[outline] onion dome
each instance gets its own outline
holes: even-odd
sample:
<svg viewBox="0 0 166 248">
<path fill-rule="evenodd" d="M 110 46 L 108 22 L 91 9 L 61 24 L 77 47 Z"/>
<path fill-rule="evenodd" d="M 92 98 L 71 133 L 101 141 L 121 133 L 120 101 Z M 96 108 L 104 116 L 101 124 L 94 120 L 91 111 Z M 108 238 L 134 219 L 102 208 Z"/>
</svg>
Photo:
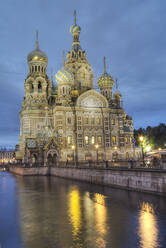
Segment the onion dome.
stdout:
<svg viewBox="0 0 166 248">
<path fill-rule="evenodd" d="M 98 81 L 98 85 L 101 89 L 102 88 L 112 87 L 114 83 L 114 81 L 113 77 L 106 72 L 106 68 L 105 57 L 104 58 L 104 72 L 101 77 L 99 77 Z"/>
<path fill-rule="evenodd" d="M 73 76 L 71 72 L 64 66 L 63 66 L 61 70 L 59 70 L 55 76 L 56 80 L 58 84 L 72 84 L 73 82 Z"/>
<path fill-rule="evenodd" d="M 45 53 L 40 50 L 36 48 L 36 50 L 32 51 L 28 56 L 28 62 L 35 61 L 41 61 L 42 63 L 42 61 L 46 63 L 47 63 L 47 57 Z"/>
<path fill-rule="evenodd" d="M 47 57 L 45 53 L 39 49 L 38 33 L 37 31 L 36 36 L 36 49 L 30 53 L 29 54 L 27 58 L 28 60 L 28 62 L 35 62 L 40 61 L 38 62 L 43 62 L 47 63 Z"/>
<path fill-rule="evenodd" d="M 114 80 L 112 76 L 105 72 L 100 78 L 99 76 L 98 82 L 98 86 L 101 88 L 112 87 L 114 83 Z"/>
<path fill-rule="evenodd" d="M 70 27 L 70 31 L 72 35 L 75 34 L 80 34 L 81 30 L 80 26 L 79 26 L 76 24 L 75 24 Z"/>
</svg>

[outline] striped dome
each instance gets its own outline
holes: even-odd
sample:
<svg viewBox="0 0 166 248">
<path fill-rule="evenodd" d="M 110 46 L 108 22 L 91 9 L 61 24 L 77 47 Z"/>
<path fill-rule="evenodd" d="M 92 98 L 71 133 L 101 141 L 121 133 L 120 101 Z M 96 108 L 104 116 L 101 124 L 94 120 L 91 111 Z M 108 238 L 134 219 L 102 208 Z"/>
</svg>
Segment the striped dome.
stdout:
<svg viewBox="0 0 166 248">
<path fill-rule="evenodd" d="M 73 80 L 73 76 L 71 72 L 64 67 L 60 70 L 59 70 L 55 76 L 56 80 L 58 84 L 62 84 L 66 83 L 64 84 L 70 84 L 68 83 L 72 84 Z"/>
<path fill-rule="evenodd" d="M 99 77 L 98 81 L 98 85 L 100 88 L 111 87 L 113 86 L 114 82 L 114 80 L 112 76 L 105 72 L 101 77 Z"/>
<path fill-rule="evenodd" d="M 80 34 L 81 28 L 77 25 L 75 24 L 70 27 L 70 32 L 73 34 Z"/>
</svg>

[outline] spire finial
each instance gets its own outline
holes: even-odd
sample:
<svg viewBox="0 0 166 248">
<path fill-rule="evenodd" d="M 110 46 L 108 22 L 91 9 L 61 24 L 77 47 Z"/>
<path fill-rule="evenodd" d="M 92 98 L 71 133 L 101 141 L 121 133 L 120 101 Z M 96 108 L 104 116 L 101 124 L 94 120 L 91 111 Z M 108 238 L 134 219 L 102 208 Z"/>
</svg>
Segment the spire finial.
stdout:
<svg viewBox="0 0 166 248">
<path fill-rule="evenodd" d="M 51 82 L 53 82 L 53 68 L 51 68 Z"/>
<path fill-rule="evenodd" d="M 65 65 L 65 51 L 63 49 L 63 65 Z"/>
<path fill-rule="evenodd" d="M 74 10 L 74 23 L 76 26 L 76 10 Z"/>
<path fill-rule="evenodd" d="M 39 45 L 38 36 L 38 29 L 36 32 L 36 49 L 39 49 Z"/>
<path fill-rule="evenodd" d="M 118 91 L 118 86 L 119 88 L 118 82 L 118 78 L 116 78 L 115 81 L 116 91 Z"/>
<path fill-rule="evenodd" d="M 104 55 L 104 73 L 106 73 L 106 57 Z"/>
</svg>

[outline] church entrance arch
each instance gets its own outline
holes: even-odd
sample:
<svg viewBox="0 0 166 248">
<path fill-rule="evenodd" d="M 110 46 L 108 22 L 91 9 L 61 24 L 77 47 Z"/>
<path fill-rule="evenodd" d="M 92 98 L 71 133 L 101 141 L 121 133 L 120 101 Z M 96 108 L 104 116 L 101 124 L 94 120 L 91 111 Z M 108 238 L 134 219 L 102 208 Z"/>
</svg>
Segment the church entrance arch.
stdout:
<svg viewBox="0 0 166 248">
<path fill-rule="evenodd" d="M 55 151 L 48 151 L 47 156 L 47 160 L 48 166 L 55 166 L 57 161 L 57 152 Z"/>
</svg>

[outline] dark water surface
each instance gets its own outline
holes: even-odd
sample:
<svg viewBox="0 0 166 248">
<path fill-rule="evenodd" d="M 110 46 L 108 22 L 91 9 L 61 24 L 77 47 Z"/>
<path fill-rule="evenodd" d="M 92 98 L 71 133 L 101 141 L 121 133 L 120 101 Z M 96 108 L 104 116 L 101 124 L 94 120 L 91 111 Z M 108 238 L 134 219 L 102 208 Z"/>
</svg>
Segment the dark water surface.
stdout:
<svg viewBox="0 0 166 248">
<path fill-rule="evenodd" d="M 16 177 L 4 172 L 0 174 L 0 243 L 3 248 L 105 248 L 166 248 L 166 198 L 159 196 L 134 192 L 87 184 L 70 180 L 53 177 Z"/>
</svg>

